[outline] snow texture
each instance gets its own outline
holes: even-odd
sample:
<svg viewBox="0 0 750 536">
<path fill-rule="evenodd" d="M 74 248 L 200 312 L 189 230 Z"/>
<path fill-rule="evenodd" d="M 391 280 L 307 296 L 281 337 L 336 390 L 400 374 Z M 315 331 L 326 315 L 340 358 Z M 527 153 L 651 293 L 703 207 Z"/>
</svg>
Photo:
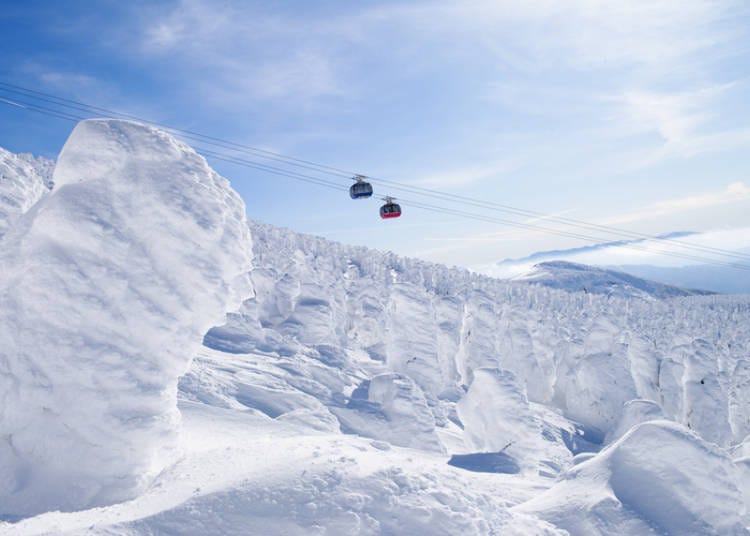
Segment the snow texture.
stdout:
<svg viewBox="0 0 750 536">
<path fill-rule="evenodd" d="M 77 127 L 98 132 L 73 152 L 70 142 L 59 159 L 55 189 L 15 222 L 1 244 L 0 314 L 0 395 L 10 402 L 0 407 L 1 496 L 6 522 L 0 521 L 0 534 L 281 534 L 746 535 L 750 524 L 750 297 L 679 295 L 629 283 L 593 293 L 603 275 L 593 268 L 576 267 L 578 290 L 567 283 L 543 285 L 497 280 L 460 270 L 331 242 L 251 221 L 253 265 L 240 201 L 192 150 L 151 129 L 120 122 L 95 122 Z M 254 290 L 248 297 L 232 291 L 237 276 L 247 271 Z M 175 381 L 197 354 L 178 386 L 183 431 L 176 436 Z M 114 502 L 132 497 L 131 501 L 70 513 L 51 512 Z M 7 449 L 25 437 L 24 459 Z M 239 311 L 219 319 L 241 296 L 246 298 Z M 107 447 L 106 455 L 87 441 Z"/>
<path fill-rule="evenodd" d="M 210 170 L 203 158 L 162 132 L 133 123 L 92 119 L 78 124 L 62 151 L 54 172 L 55 190 L 22 216 L 2 239 L 0 251 L 0 514 L 27 515 L 54 509 L 70 510 L 121 501 L 135 496 L 172 460 L 179 421 L 176 400 L 178 377 L 185 372 L 207 329 L 249 294 L 250 238 L 244 219 L 244 204 L 223 179 Z"/>
<path fill-rule="evenodd" d="M 600 454 L 578 465 L 564 476 L 562 480 L 542 495 L 516 508 L 520 512 L 536 514 L 573 534 L 600 535 L 618 534 L 627 535 L 665 534 L 690 536 L 713 535 L 746 535 L 750 533 L 743 525 L 741 516 L 746 507 L 738 487 L 737 472 L 729 455 L 677 424 L 658 420 L 638 425 Z"/>
<path fill-rule="evenodd" d="M 0 148 L 0 239 L 12 227 L 16 220 L 32 206 L 53 187 L 52 174 L 54 167 L 54 162 L 41 158 L 36 158 L 27 154 L 16 155 Z"/>
<path fill-rule="evenodd" d="M 415 381 L 440 426 L 470 386 L 476 369 L 487 368 L 510 372 L 529 402 L 556 407 L 602 440 L 620 419 L 625 403 L 638 398 L 658 403 L 665 417 L 688 426 L 710 441 L 726 446 L 743 440 L 750 432 L 750 405 L 746 403 L 750 381 L 748 323 L 750 319 L 750 297 L 700 296 L 645 300 L 562 291 L 524 283 L 501 281 L 463 271 L 359 248 L 346 246 L 252 222 L 256 267 L 251 274 L 256 292 L 226 324 L 207 333 L 205 345 L 218 350 L 239 353 L 258 351 L 297 357 L 287 365 L 314 383 L 324 382 L 328 395 L 320 396 L 310 387 L 295 387 L 334 408 L 362 382 L 382 373 L 396 373 Z M 338 380 L 329 382 L 317 372 L 299 370 L 295 361 L 304 355 L 314 367 L 330 369 Z"/>
</svg>

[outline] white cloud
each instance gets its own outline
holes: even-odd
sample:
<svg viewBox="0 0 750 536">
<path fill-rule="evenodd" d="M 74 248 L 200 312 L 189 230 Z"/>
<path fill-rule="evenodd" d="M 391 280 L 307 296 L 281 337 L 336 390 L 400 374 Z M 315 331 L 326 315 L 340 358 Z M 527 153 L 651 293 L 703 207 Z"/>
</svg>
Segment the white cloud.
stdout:
<svg viewBox="0 0 750 536">
<path fill-rule="evenodd" d="M 699 154 L 730 150 L 750 143 L 750 129 L 737 127 L 723 128 L 711 127 L 719 114 L 719 104 L 733 90 L 746 85 L 737 83 L 728 83 L 686 92 L 662 93 L 640 90 L 627 91 L 616 97 L 604 98 L 621 106 L 616 118 L 625 135 L 636 135 L 653 133 L 659 135 L 660 143 L 643 158 L 640 164 L 647 165 L 666 158 L 675 156 L 690 157 Z"/>
<path fill-rule="evenodd" d="M 714 207 L 736 202 L 750 200 L 750 187 L 742 182 L 735 182 L 730 184 L 722 191 L 689 196 L 661 201 L 651 204 L 633 212 L 612 217 L 598 223 L 604 225 L 618 225 L 685 212 Z"/>
<path fill-rule="evenodd" d="M 409 184 L 422 187 L 445 188 L 454 188 L 468 186 L 492 178 L 497 178 L 510 172 L 518 168 L 519 163 L 513 160 L 480 166 L 471 166 L 438 171 L 430 173 L 426 173 L 418 175 L 409 180 Z"/>
<path fill-rule="evenodd" d="M 523 71 L 558 70 L 565 67 L 610 69 L 615 66 L 651 66 L 676 68 L 675 62 L 702 50 L 722 45 L 723 38 L 713 24 L 732 16 L 738 8 L 735 0 L 630 0 L 626 2 L 599 0 L 533 0 L 525 2 L 488 0 L 469 2 L 451 0 L 389 4 L 296 15 L 294 11 L 260 10 L 258 6 L 240 2 L 217 3 L 207 0 L 181 0 L 174 9 L 148 22 L 143 37 L 144 54 L 169 54 L 194 63 L 196 68 L 203 66 L 220 76 L 225 84 L 237 81 L 238 88 L 252 87 L 251 79 L 279 69 L 280 73 L 272 85 L 282 90 L 260 91 L 260 97 L 291 93 L 291 87 L 311 96 L 336 94 L 368 82 L 351 74 L 360 53 L 388 55 L 391 61 L 410 62 L 408 69 L 419 69 L 422 63 L 439 65 L 447 59 L 458 57 L 473 64 L 495 58 L 497 74 L 503 74 L 509 68 Z M 325 83 L 300 84 L 298 73 L 309 73 L 319 68 L 325 71 Z M 314 51 L 310 65 L 310 51 Z"/>
<path fill-rule="evenodd" d="M 491 51 L 514 67 L 533 69 L 551 65 L 559 67 L 561 63 L 585 67 L 619 64 L 661 65 L 690 55 L 700 50 L 723 44 L 723 38 L 712 24 L 737 16 L 745 7 L 738 1 L 692 0 L 631 0 L 624 2 L 605 0 L 532 0 L 524 2 L 489 0 L 469 2 L 448 0 L 440 2 L 422 2 L 375 8 L 361 16 L 362 21 L 387 21 L 407 27 L 417 36 L 430 37 L 460 34 L 463 39 L 443 41 L 449 46 L 457 48 L 480 45 L 485 51 Z"/>
<path fill-rule="evenodd" d="M 323 96 L 341 96 L 345 94 L 345 84 L 337 72 L 337 66 L 330 51 L 331 45 L 315 36 L 315 28 L 307 21 L 303 24 L 292 16 L 282 17 L 258 10 L 258 6 L 240 2 L 227 2 L 219 6 L 208 0 L 180 0 L 174 9 L 147 23 L 144 29 L 140 53 L 148 57 L 168 57 L 195 75 L 190 84 L 209 97 L 214 105 L 246 107 L 256 101 L 288 99 L 287 104 L 298 102 L 305 107 L 310 100 Z"/>
<path fill-rule="evenodd" d="M 509 278 L 528 273 L 536 263 L 554 260 L 561 260 L 597 266 L 612 266 L 643 265 L 666 267 L 676 267 L 709 263 L 718 263 L 723 266 L 730 264 L 748 264 L 748 262 L 737 258 L 718 255 L 690 248 L 677 243 L 654 240 L 649 240 L 624 247 L 613 245 L 585 251 L 577 249 L 559 251 L 545 255 L 541 252 L 529 257 L 506 262 L 475 265 L 472 269 L 478 272 L 502 278 Z M 750 254 L 750 227 L 731 229 L 720 229 L 679 238 L 678 242 L 692 246 L 715 248 L 736 253 Z"/>
</svg>

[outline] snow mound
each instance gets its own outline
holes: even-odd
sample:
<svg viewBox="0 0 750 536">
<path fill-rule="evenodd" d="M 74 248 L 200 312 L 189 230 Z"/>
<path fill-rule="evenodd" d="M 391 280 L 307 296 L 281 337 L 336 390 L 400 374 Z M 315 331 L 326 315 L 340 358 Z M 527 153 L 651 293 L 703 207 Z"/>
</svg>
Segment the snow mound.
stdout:
<svg viewBox="0 0 750 536">
<path fill-rule="evenodd" d="M 27 154 L 16 155 L 0 148 L 0 239 L 13 226 L 14 222 L 53 187 L 52 174 L 54 167 L 54 162 L 43 158 L 35 158 Z"/>
<path fill-rule="evenodd" d="M 610 431 L 605 439 L 605 443 L 611 443 L 619 439 L 632 428 L 642 423 L 654 420 L 658 420 L 665 419 L 661 407 L 655 402 L 648 400 L 631 400 L 624 404 L 622 413 L 617 423 Z"/>
<path fill-rule="evenodd" d="M 600 454 L 576 466 L 560 482 L 538 497 L 516 508 L 520 512 L 536 515 L 573 534 L 602 535 L 641 535 L 652 534 L 681 536 L 730 535 L 746 535 L 750 533 L 743 525 L 742 518 L 746 508 L 738 484 L 736 468 L 726 453 L 701 439 L 682 426 L 665 421 L 650 421 L 637 426 Z"/>
<path fill-rule="evenodd" d="M 443 453 L 443 447 L 436 433 L 435 418 L 428 405 L 420 388 L 407 376 L 385 372 L 365 381 L 354 391 L 345 408 L 333 407 L 332 411 L 339 419 L 345 430 L 364 436 L 387 441 L 394 445 L 416 448 Z"/>
<path fill-rule="evenodd" d="M 709 295 L 715 293 L 708 291 L 686 289 L 643 279 L 623 272 L 564 261 L 550 261 L 537 264 L 528 273 L 512 278 L 516 281 L 523 281 L 574 292 L 582 291 L 610 296 L 627 297 L 633 297 L 647 299 L 655 298 L 660 299 L 694 295 Z"/>
<path fill-rule="evenodd" d="M 179 420 L 176 401 L 178 376 L 185 372 L 206 331 L 251 292 L 246 274 L 251 265 L 251 243 L 241 198 L 191 148 L 152 128 L 125 121 L 89 120 L 78 124 L 61 152 L 54 174 L 55 190 L 22 216 L 2 239 L 0 250 L 0 515 L 24 516 L 54 509 L 71 510 L 120 501 L 136 495 L 172 459 Z"/>
<path fill-rule="evenodd" d="M 537 452 L 544 450 L 540 420 L 531 409 L 524 390 L 512 372 L 495 369 L 479 368 L 474 371 L 472 383 L 466 395 L 457 404 L 457 413 L 464 426 L 465 442 L 472 452 L 495 453 L 504 453 L 512 458 L 521 467 L 520 459 L 529 465 L 526 469 L 536 470 L 542 454 Z M 548 443 L 547 448 L 552 448 Z"/>
</svg>

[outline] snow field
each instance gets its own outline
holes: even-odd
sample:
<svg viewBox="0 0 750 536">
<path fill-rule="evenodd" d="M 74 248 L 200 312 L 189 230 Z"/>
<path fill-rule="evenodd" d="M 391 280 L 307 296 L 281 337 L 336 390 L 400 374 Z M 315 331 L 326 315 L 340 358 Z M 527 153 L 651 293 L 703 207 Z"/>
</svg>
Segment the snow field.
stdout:
<svg viewBox="0 0 750 536">
<path fill-rule="evenodd" d="M 22 186 L 46 176 L 39 161 L 12 168 L 18 202 L 0 247 L 0 534 L 425 534 L 748 535 L 750 483 L 750 298 L 729 296 L 675 296 L 672 290 L 625 281 L 610 295 L 495 280 L 459 270 L 338 244 L 253 222 L 245 226 L 243 203 L 194 151 L 156 130 L 119 120 L 80 123 L 60 156 L 52 194 Z M 613 276 L 574 268 L 576 285 Z M 244 299 L 240 311 L 221 318 Z"/>
</svg>

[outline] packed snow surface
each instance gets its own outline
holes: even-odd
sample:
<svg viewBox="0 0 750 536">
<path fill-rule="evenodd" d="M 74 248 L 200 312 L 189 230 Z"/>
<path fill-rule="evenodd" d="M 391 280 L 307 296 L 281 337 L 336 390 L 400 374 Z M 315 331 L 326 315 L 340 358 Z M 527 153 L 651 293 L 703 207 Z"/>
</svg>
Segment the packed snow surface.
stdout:
<svg viewBox="0 0 750 536">
<path fill-rule="evenodd" d="M 460 270 L 336 243 L 253 222 L 243 227 L 240 202 L 196 154 L 157 131 L 118 121 L 90 125 L 119 133 L 60 156 L 54 194 L 45 196 L 14 225 L 2 245 L 40 242 L 37 219 L 71 181 L 64 177 L 99 176 L 76 200 L 94 195 L 108 211 L 70 203 L 35 255 L 17 256 L 33 278 L 42 265 L 49 281 L 66 290 L 47 315 L 37 306 L 28 315 L 17 297 L 9 314 L 0 313 L 0 334 L 7 338 L 22 319 L 34 328 L 35 349 L 77 335 L 76 353 L 52 353 L 48 369 L 16 339 L 3 340 L 0 367 L 24 365 L 0 376 L 0 385 L 16 385 L 0 424 L 0 437 L 13 446 L 16 434 L 35 439 L 40 453 L 56 452 L 69 472 L 44 473 L 56 463 L 41 457 L 25 465 L 14 457 L 0 466 L 38 471 L 52 490 L 69 487 L 78 504 L 46 504 L 23 511 L 28 480 L 17 478 L 0 501 L 7 523 L 0 522 L 0 534 L 281 534 L 750 535 L 750 297 L 665 294 L 647 289 L 595 293 L 596 270 L 579 270 L 578 279 L 588 290 L 495 280 Z M 149 243 L 159 243 L 147 268 L 130 254 L 125 264 L 117 245 Z M 159 225 L 134 209 L 142 192 L 124 186 L 134 181 L 149 184 L 148 214 L 170 214 Z M 243 292 L 233 292 L 237 275 L 246 272 L 253 286 L 239 310 L 217 321 Z M 58 393 L 82 393 L 57 415 L 46 413 Z M 112 293 L 134 288 L 150 300 L 114 301 Z M 187 182 L 163 197 L 155 176 Z M 195 357 L 179 384 L 180 435 L 176 435 L 175 379 Z M 101 495 L 117 470 L 126 476 L 116 494 Z M 87 438 L 106 443 L 113 458 L 99 457 Z M 64 513 L 43 511 L 109 503 L 131 497 L 125 502 Z M 222 233 L 202 236 L 199 221 L 213 222 Z M 194 196 L 193 181 L 207 184 L 206 198 Z M 97 243 L 99 271 L 88 267 L 94 256 L 88 245 Z M 49 263 L 50 247 L 70 263 Z M 3 265 L 1 300 L 10 293 Z M 247 230 L 252 234 L 253 263 L 250 269 Z M 75 415 L 68 437 L 58 429 Z M 97 324 L 78 324 L 78 318 L 96 318 Z M 17 404 L 19 393 L 27 397 L 28 407 Z M 111 244 L 95 241 L 106 232 Z M 162 253 L 175 262 L 158 262 Z"/>
<path fill-rule="evenodd" d="M 27 515 L 54 509 L 71 510 L 128 499 L 144 489 L 150 479 L 171 462 L 179 420 L 176 404 L 176 383 L 200 345 L 204 332 L 249 293 L 250 240 L 241 199 L 192 150 L 160 132 L 134 123 L 95 120 L 79 123 L 61 152 L 54 174 L 55 189 L 25 214 L 3 238 L 0 259 L 0 514 Z"/>
</svg>

